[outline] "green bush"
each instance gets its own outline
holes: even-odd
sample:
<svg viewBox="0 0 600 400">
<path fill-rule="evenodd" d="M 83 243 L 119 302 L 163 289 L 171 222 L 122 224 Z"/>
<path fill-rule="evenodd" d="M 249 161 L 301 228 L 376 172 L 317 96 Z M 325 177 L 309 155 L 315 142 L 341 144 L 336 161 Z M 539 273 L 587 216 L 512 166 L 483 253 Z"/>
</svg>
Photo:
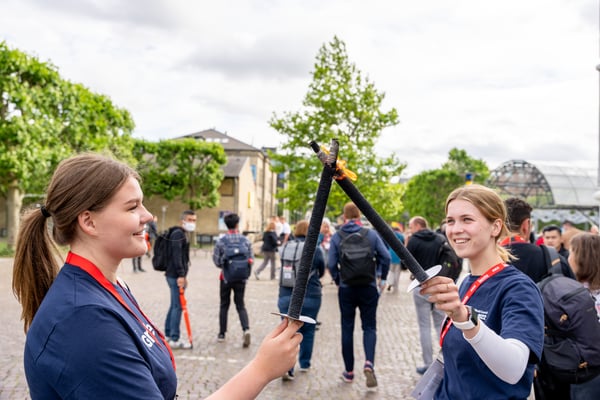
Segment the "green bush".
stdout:
<svg viewBox="0 0 600 400">
<path fill-rule="evenodd" d="M 14 255 L 14 250 L 8 247 L 6 243 L 4 242 L 0 242 L 0 257 L 13 257 Z"/>
</svg>

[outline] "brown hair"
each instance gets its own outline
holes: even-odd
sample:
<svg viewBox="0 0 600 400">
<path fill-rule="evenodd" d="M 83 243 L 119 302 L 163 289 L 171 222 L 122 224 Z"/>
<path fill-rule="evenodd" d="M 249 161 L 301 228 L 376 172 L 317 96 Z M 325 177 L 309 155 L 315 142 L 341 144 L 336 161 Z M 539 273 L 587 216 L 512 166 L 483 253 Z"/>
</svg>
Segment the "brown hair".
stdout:
<svg viewBox="0 0 600 400">
<path fill-rule="evenodd" d="M 309 222 L 306 220 L 301 220 L 296 223 L 294 231 L 294 236 L 302 236 L 306 237 L 308 230 Z"/>
<path fill-rule="evenodd" d="M 348 220 L 360 218 L 360 211 L 358 207 L 352 202 L 349 202 L 344 205 L 343 210 L 343 216 Z"/>
<path fill-rule="evenodd" d="M 274 221 L 271 221 L 267 223 L 265 231 L 275 231 L 276 229 L 276 225 Z"/>
<path fill-rule="evenodd" d="M 490 223 L 500 219 L 502 225 L 499 233 L 496 237 L 496 247 L 497 251 L 504 262 L 510 261 L 513 257 L 506 248 L 499 246 L 498 239 L 509 234 L 506 224 L 507 217 L 507 213 L 504 201 L 501 198 L 495 191 L 482 185 L 473 184 L 461 187 L 456 189 L 450 193 L 446 201 L 445 208 L 447 214 L 449 203 L 458 199 L 467 201 L 474 205 Z"/>
<path fill-rule="evenodd" d="M 24 322 L 24 330 L 27 331 L 43 299 L 59 271 L 58 260 L 61 254 L 55 245 L 69 245 L 77 235 L 77 220 L 79 215 L 86 210 L 95 211 L 101 210 L 126 181 L 130 177 L 140 179 L 138 174 L 127 165 L 109 157 L 96 154 L 82 154 L 62 161 L 54 172 L 46 193 L 45 204 L 41 210 L 36 208 L 27 210 L 22 217 L 17 239 L 13 270 L 12 290 L 22 307 L 21 317 Z M 46 222 L 48 215 L 51 215 L 52 239 Z"/>
<path fill-rule="evenodd" d="M 589 233 L 579 233 L 571 238 L 570 247 L 570 251 L 578 267 L 576 274 L 577 281 L 587 282 L 590 290 L 595 290 L 600 289 L 600 269 L 598 263 L 600 259 L 600 236 Z"/>
</svg>

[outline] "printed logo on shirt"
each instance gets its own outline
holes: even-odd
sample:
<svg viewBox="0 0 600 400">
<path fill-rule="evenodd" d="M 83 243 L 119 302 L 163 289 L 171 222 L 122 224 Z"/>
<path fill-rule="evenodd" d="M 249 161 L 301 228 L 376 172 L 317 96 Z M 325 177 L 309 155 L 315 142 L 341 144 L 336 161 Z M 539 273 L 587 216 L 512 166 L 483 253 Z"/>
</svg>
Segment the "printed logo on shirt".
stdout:
<svg viewBox="0 0 600 400">
<path fill-rule="evenodd" d="M 142 335 L 141 338 L 142 341 L 149 349 L 153 347 L 155 340 L 152 335 L 153 334 L 154 334 L 154 330 L 150 324 L 145 324 L 146 329 Z"/>
<path fill-rule="evenodd" d="M 477 313 L 478 317 L 479 320 L 484 321 L 488 318 L 487 317 L 488 312 L 486 311 L 480 311 L 479 309 L 475 309 Z"/>
</svg>

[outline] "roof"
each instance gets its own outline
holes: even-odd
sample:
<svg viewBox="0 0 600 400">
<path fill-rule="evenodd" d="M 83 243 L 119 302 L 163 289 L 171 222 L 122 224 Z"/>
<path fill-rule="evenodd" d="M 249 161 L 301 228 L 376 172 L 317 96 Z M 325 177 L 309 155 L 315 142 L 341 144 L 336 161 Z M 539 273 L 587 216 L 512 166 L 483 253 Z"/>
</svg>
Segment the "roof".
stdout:
<svg viewBox="0 0 600 400">
<path fill-rule="evenodd" d="M 591 220 L 598 207 L 598 203 L 593 196 L 598 190 L 595 170 L 572 166 L 546 163 L 539 163 L 533 164 L 523 160 L 511 160 L 502 164 L 491 172 L 488 185 L 499 189 L 500 193 L 503 197 L 514 196 L 523 198 L 534 207 L 534 216 L 544 221 L 553 220 L 573 219 L 577 223 Z"/>
<path fill-rule="evenodd" d="M 222 167 L 223 172 L 225 177 L 239 177 L 244 166 L 249 158 L 240 156 L 228 157 L 227 164 Z"/>
<path fill-rule="evenodd" d="M 488 185 L 499 188 L 502 194 L 525 198 L 535 207 L 583 208 L 598 207 L 597 202 L 594 198 L 594 194 L 597 190 L 595 171 L 590 169 L 554 164 L 540 163 L 532 164 L 523 160 L 511 160 L 502 164 L 491 172 Z"/>
<path fill-rule="evenodd" d="M 214 129 L 205 130 L 189 134 L 179 137 L 182 138 L 190 138 L 201 139 L 207 142 L 216 142 L 221 144 L 226 152 L 229 151 L 239 151 L 244 150 L 255 151 L 260 152 L 261 150 L 236 139 L 233 137 L 229 136 L 225 133 L 220 132 Z"/>
</svg>

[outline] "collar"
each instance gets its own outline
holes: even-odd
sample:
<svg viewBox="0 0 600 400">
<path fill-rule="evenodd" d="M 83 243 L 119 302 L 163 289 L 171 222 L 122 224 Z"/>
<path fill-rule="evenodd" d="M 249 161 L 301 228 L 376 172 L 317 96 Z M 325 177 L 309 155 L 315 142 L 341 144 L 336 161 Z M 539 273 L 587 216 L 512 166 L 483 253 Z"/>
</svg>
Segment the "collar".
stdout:
<svg viewBox="0 0 600 400">
<path fill-rule="evenodd" d="M 503 239 L 500 243 L 501 246 L 506 246 L 511 244 L 512 243 L 529 243 L 529 241 L 524 239 L 520 235 L 516 235 L 510 236 Z"/>
</svg>

